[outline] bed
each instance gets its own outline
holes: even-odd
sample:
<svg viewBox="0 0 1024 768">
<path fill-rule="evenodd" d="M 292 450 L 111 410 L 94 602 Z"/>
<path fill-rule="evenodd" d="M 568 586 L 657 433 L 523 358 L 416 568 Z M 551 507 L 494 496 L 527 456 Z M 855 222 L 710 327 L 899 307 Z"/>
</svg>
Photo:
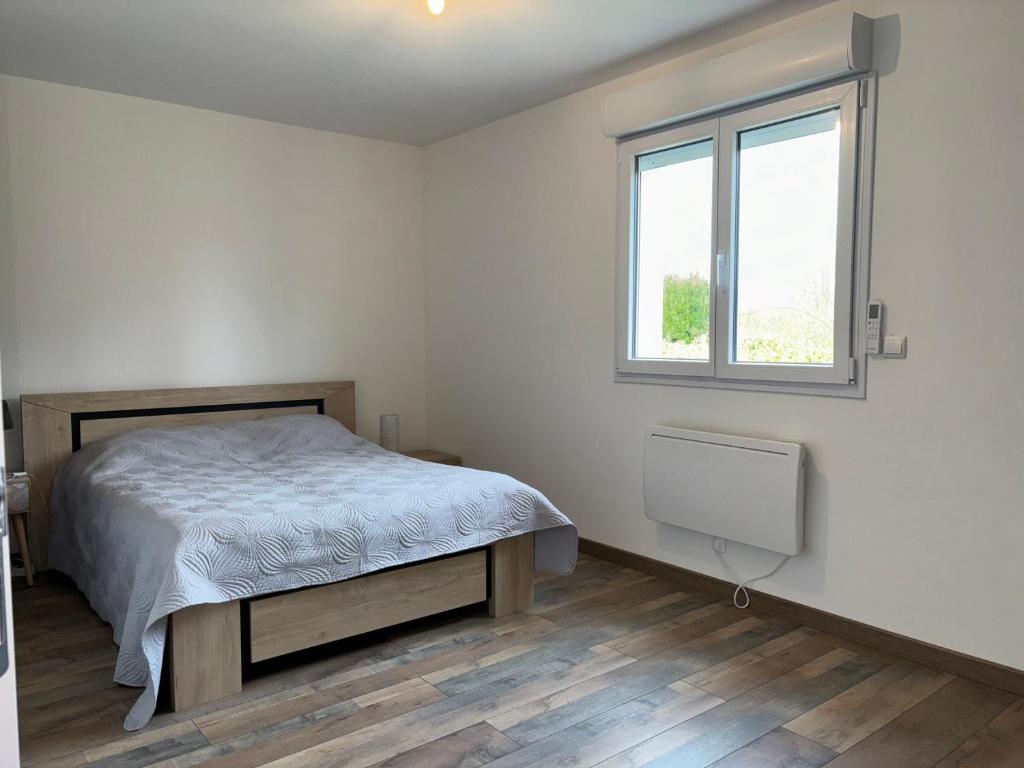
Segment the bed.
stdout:
<svg viewBox="0 0 1024 768">
<path fill-rule="evenodd" d="M 324 383 L 22 396 L 25 466 L 49 498 L 30 510 L 33 554 L 38 562 L 71 575 L 101 617 L 112 625 L 119 650 L 115 681 L 145 688 L 124 722 L 129 731 L 144 726 L 154 712 L 163 674 L 172 708 L 182 710 L 241 692 L 243 665 L 483 601 L 493 617 L 524 610 L 531 606 L 534 569 L 568 573 L 575 565 L 576 529 L 541 493 L 505 475 L 428 463 L 386 451 L 354 435 L 354 383 Z"/>
</svg>

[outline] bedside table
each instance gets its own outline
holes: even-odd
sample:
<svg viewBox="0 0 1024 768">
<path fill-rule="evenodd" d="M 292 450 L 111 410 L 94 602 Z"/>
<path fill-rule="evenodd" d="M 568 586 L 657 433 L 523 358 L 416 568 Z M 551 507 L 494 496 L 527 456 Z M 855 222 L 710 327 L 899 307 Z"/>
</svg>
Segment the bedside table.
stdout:
<svg viewBox="0 0 1024 768">
<path fill-rule="evenodd" d="M 407 451 L 403 452 L 403 455 L 413 458 L 434 463 L 456 466 L 462 466 L 462 458 L 456 455 L 428 449 L 421 449 L 419 450 Z"/>
<path fill-rule="evenodd" d="M 26 523 L 30 506 L 31 479 L 27 476 L 5 478 L 7 503 L 7 513 L 17 539 L 20 553 L 25 572 L 26 584 L 33 587 L 33 571 L 28 544 Z"/>
</svg>

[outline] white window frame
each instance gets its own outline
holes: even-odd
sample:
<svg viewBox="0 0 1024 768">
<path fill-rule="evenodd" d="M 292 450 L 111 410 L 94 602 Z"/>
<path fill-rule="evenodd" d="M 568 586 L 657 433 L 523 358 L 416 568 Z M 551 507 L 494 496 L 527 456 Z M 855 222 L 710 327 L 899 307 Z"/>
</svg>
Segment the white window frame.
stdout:
<svg viewBox="0 0 1024 768">
<path fill-rule="evenodd" d="M 715 363 L 712 346 L 708 362 L 684 360 L 648 359 L 634 357 L 635 339 L 634 319 L 636 315 L 637 232 L 635 211 L 638 198 L 638 180 L 637 165 L 640 157 L 660 151 L 697 143 L 709 139 L 713 141 L 712 204 L 712 245 L 708 255 L 709 273 L 713 276 L 717 247 L 717 216 L 719 175 L 717 166 L 718 144 L 718 119 L 693 124 L 633 140 L 629 143 L 627 163 L 620 160 L 620 193 L 627 198 L 619 202 L 628 209 L 627 233 L 628 241 L 625 246 L 628 250 L 628 288 L 625 300 L 628 312 L 624 355 L 619 359 L 619 367 L 632 373 L 658 375 L 669 374 L 677 376 L 714 377 Z M 712 281 L 710 293 L 710 322 L 713 329 L 715 313 L 715 289 Z"/>
<path fill-rule="evenodd" d="M 871 189 L 873 162 L 875 80 L 873 75 L 784 96 L 756 106 L 733 110 L 720 116 L 619 142 L 619 238 L 617 266 L 616 381 L 864 397 L 866 356 L 863 335 L 867 300 Z M 737 143 L 740 132 L 831 107 L 840 108 L 840 190 L 837 216 L 834 346 L 833 366 L 805 366 L 785 364 L 736 362 L 733 349 L 736 293 L 735 220 Z M 714 183 L 711 285 L 711 362 L 639 359 L 633 355 L 635 306 L 637 157 L 708 138 L 714 139 Z"/>
</svg>

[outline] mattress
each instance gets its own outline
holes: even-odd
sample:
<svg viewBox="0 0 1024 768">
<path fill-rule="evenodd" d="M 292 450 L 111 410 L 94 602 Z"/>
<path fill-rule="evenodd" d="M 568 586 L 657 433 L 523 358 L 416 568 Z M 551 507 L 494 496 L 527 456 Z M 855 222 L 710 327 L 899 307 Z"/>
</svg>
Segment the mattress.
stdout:
<svg viewBox="0 0 1024 768">
<path fill-rule="evenodd" d="M 484 546 L 497 540 L 536 530 L 535 568 L 561 574 L 573 571 L 578 537 L 574 525 L 538 491 L 503 474 L 429 463 L 392 453 L 354 435 L 327 416 L 299 415 L 202 427 L 134 430 L 90 445 L 74 454 L 56 474 L 51 501 L 50 565 L 69 575 L 112 629 L 119 647 L 114 680 L 125 685 L 145 687 L 124 721 L 126 730 L 142 728 L 155 711 L 169 613 L 192 605 L 222 602 L 347 579 L 390 567 Z"/>
</svg>

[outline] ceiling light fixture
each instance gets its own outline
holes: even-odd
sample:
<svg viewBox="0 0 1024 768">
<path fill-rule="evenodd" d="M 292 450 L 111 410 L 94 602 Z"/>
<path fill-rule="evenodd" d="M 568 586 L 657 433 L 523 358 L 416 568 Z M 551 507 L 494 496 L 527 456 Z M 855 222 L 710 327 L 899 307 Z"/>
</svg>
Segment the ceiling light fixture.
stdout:
<svg viewBox="0 0 1024 768">
<path fill-rule="evenodd" d="M 436 15 L 442 14 L 445 9 L 445 0 L 427 0 L 427 7 L 431 14 Z"/>
</svg>

